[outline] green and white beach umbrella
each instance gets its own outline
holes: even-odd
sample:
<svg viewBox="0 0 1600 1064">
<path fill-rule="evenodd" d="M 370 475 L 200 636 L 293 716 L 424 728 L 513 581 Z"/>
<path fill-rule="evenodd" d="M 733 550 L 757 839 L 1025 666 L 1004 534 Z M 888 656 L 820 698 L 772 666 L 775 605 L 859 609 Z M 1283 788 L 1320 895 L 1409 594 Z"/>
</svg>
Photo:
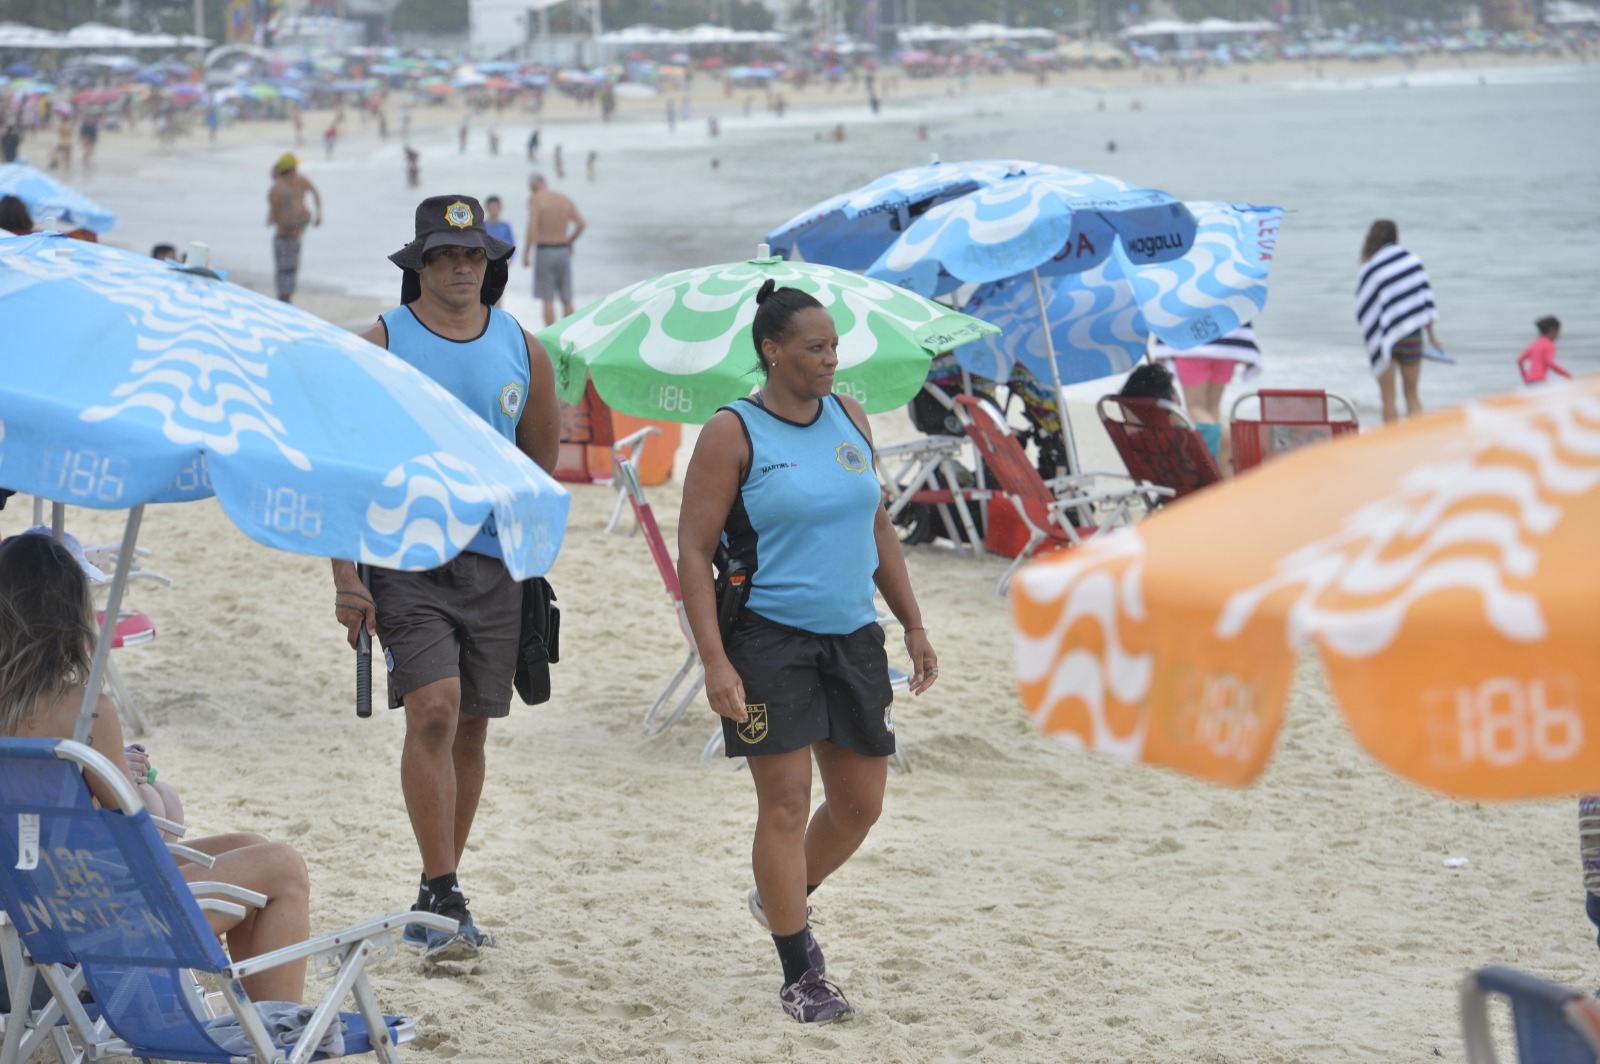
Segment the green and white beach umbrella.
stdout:
<svg viewBox="0 0 1600 1064">
<path fill-rule="evenodd" d="M 756 310 L 755 294 L 767 279 L 811 293 L 832 314 L 840 339 L 835 391 L 855 397 L 870 414 L 906 405 L 924 383 L 932 357 L 999 331 L 995 326 L 889 284 L 838 268 L 766 256 L 765 245 L 759 258 L 674 272 L 624 288 L 537 333 L 554 360 L 559 397 L 567 403 L 579 403 L 588 376 L 607 405 L 630 416 L 703 424 L 722 406 L 749 393 L 760 380 L 750 326 Z"/>
</svg>

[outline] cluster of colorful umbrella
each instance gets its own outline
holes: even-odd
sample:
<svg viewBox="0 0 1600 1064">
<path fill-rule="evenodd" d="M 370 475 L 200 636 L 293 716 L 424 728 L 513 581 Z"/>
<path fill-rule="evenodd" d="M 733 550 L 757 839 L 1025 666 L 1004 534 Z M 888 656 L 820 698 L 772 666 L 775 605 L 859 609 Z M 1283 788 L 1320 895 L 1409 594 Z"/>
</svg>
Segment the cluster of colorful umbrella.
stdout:
<svg viewBox="0 0 1600 1064">
<path fill-rule="evenodd" d="M 1024 700 L 1040 728 L 1070 744 L 1244 784 L 1262 769 L 1279 726 L 1299 640 L 1315 639 L 1359 737 L 1389 766 L 1430 787 L 1483 797 L 1545 795 L 1600 788 L 1600 761 L 1586 754 L 1600 725 L 1599 570 L 1587 556 L 1600 529 L 1600 382 L 1589 380 L 1524 398 L 1480 402 L 1398 428 L 1307 449 L 1119 532 L 1024 569 L 1016 582 L 1017 670 Z M 153 261 L 46 236 L 0 241 L 0 316 L 17 369 L 0 378 L 0 481 L 27 492 L 103 508 L 215 495 L 243 530 L 274 547 L 422 568 L 453 555 L 492 511 L 517 575 L 547 567 L 560 543 L 566 496 L 513 450 L 387 354 L 281 305 Z M 640 416 L 699 423 L 752 386 L 754 292 L 767 279 L 813 292 L 836 318 L 841 338 L 837 386 L 876 412 L 902 406 L 923 384 L 933 354 L 953 350 L 975 372 L 1002 379 L 1014 364 L 1041 364 L 1055 380 L 1083 380 L 1125 369 L 1153 334 L 1181 351 L 1253 318 L 1263 307 L 1279 209 L 1182 200 L 1103 176 L 1015 160 L 912 167 L 817 204 L 774 231 L 756 259 L 677 272 L 629 286 L 542 331 L 564 398 L 575 402 L 589 379 L 613 408 Z M 320 417 L 314 396 L 335 393 L 370 413 L 358 423 Z M 967 292 L 964 314 L 927 298 Z M 59 425 L 78 425 L 63 458 Z"/>
</svg>

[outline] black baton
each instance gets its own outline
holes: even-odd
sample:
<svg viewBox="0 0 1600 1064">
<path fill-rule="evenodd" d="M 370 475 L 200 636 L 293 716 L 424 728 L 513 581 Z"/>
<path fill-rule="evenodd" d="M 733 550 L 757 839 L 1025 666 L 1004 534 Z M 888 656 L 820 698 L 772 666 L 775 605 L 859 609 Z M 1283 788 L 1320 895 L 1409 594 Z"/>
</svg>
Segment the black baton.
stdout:
<svg viewBox="0 0 1600 1064">
<path fill-rule="evenodd" d="M 359 718 L 371 717 L 371 637 L 363 617 L 357 638 L 356 649 L 356 713 Z M 363 565 L 357 567 L 358 577 L 370 593 L 370 585 L 367 581 L 369 571 L 367 566 Z"/>
</svg>

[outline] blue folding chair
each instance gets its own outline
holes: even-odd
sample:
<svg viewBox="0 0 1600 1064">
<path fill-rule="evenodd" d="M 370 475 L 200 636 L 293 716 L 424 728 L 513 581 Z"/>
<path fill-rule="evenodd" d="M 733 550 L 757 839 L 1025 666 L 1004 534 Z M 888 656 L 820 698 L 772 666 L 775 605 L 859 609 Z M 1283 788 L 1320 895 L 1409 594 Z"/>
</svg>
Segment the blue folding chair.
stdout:
<svg viewBox="0 0 1600 1064">
<path fill-rule="evenodd" d="M 1498 1060 L 1492 1040 L 1488 1017 L 1488 999 L 1496 995 L 1509 999 L 1519 1064 L 1595 1064 L 1600 1058 L 1600 1003 L 1591 996 L 1504 966 L 1489 966 L 1467 975 L 1460 987 L 1462 1028 L 1469 1064 L 1497 1064 Z"/>
<path fill-rule="evenodd" d="M 456 921 L 426 913 L 400 912 L 233 964 L 203 915 L 206 909 L 244 915 L 237 901 L 195 897 L 196 890 L 260 906 L 265 898 L 229 885 L 185 882 L 159 831 L 121 771 L 92 748 L 66 740 L 0 739 L 0 900 L 26 953 L 25 972 L 13 984 L 13 1011 L 29 975 L 36 971 L 91 1060 L 116 1053 L 163 1060 L 307 1064 L 333 1023 L 340 1024 L 346 1055 L 373 1051 L 387 1064 L 400 1060 L 396 1048 L 415 1036 L 411 1019 L 382 1014 L 367 975 L 368 964 L 393 952 L 393 938 L 408 921 L 454 931 Z M 302 958 L 332 983 L 290 1045 L 278 1046 L 239 980 Z M 213 974 L 249 1050 L 231 1052 L 220 1044 L 193 972 Z M 40 1034 L 30 1021 L 6 1025 L 5 1047 L 9 1056 L 12 1042 Z M 87 777 L 114 795 L 120 810 L 98 808 L 90 797 Z M 348 995 L 355 997 L 356 1013 L 337 1011 Z M 92 998 L 93 1017 L 79 997 L 80 988 Z"/>
</svg>

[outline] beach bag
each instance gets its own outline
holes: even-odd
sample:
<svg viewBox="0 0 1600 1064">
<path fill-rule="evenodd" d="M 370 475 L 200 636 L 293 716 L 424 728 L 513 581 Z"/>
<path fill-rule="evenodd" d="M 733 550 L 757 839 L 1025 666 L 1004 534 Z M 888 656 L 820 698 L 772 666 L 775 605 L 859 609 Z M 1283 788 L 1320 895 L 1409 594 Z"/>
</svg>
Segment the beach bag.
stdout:
<svg viewBox="0 0 1600 1064">
<path fill-rule="evenodd" d="M 535 705 L 549 701 L 551 694 L 550 666 L 559 662 L 560 609 L 555 605 L 556 596 L 550 583 L 544 577 L 533 577 L 523 582 L 522 619 L 514 686 L 524 704 Z"/>
</svg>

